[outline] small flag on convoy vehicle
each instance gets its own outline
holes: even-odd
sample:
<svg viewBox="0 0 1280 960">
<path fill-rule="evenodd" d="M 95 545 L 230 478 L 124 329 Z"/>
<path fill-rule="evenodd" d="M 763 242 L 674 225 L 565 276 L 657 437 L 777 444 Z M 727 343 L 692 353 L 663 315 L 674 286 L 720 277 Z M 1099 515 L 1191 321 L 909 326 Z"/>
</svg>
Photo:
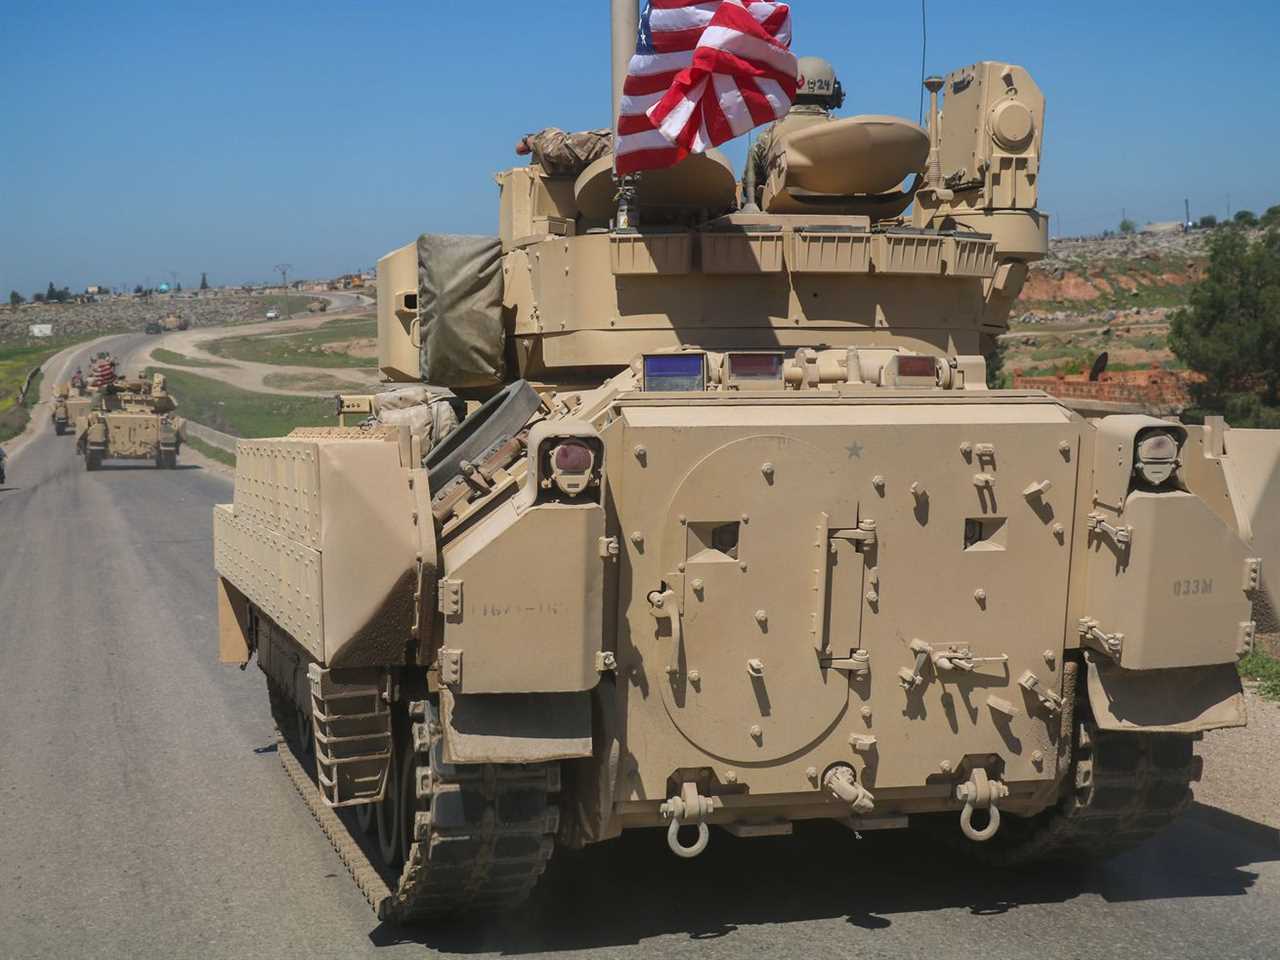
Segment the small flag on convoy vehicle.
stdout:
<svg viewBox="0 0 1280 960">
<path fill-rule="evenodd" d="M 797 91 L 797 62 L 790 49 L 792 30 L 789 4 L 748 0 L 648 0 L 640 22 L 636 53 L 630 62 L 620 107 L 615 148 L 615 168 L 618 175 L 673 166 L 693 151 L 699 153 L 787 115 Z"/>
</svg>

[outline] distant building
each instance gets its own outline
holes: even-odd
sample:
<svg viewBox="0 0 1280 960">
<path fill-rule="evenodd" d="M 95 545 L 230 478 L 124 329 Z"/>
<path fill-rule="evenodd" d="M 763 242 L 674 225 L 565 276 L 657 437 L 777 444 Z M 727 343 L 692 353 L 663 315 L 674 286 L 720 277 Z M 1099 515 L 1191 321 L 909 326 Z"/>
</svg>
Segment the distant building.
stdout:
<svg viewBox="0 0 1280 960">
<path fill-rule="evenodd" d="M 1190 404 L 1190 385 L 1201 378 L 1196 374 L 1188 371 L 1172 371 L 1155 366 L 1146 370 L 1103 372 L 1097 381 L 1091 381 L 1088 374 L 1078 374 L 1037 377 L 1024 376 L 1019 370 L 1014 372 L 1013 389 L 1039 389 L 1063 400 L 1088 401 L 1139 405 L 1154 414 L 1163 415 L 1179 412 Z"/>
</svg>

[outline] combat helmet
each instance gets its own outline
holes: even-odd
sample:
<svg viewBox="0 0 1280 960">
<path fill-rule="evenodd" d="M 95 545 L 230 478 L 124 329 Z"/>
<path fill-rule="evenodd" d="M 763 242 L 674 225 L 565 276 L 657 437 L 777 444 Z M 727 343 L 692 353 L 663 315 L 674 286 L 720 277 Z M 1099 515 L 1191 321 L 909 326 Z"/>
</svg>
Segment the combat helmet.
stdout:
<svg viewBox="0 0 1280 960">
<path fill-rule="evenodd" d="M 830 62 L 820 57 L 803 57 L 798 59 L 798 72 L 799 86 L 796 99 L 797 104 L 812 103 L 819 104 L 829 109 L 837 109 L 843 105 L 845 97 L 843 89 Z"/>
</svg>

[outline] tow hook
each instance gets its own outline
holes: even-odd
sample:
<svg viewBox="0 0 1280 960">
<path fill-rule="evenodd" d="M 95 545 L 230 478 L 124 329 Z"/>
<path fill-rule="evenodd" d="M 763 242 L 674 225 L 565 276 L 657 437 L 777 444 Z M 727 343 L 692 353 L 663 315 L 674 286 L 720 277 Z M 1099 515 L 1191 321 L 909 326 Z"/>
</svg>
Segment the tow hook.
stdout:
<svg viewBox="0 0 1280 960">
<path fill-rule="evenodd" d="M 706 848 L 709 842 L 709 829 L 705 821 L 721 804 L 720 799 L 700 795 L 696 783 L 686 782 L 681 785 L 681 795 L 670 798 L 660 806 L 659 813 L 670 822 L 667 833 L 667 842 L 673 853 L 682 858 L 691 859 L 700 855 Z M 688 846 L 683 845 L 678 838 L 679 831 L 685 824 L 696 825 L 698 833 L 697 841 Z"/>
<path fill-rule="evenodd" d="M 857 782 L 854 770 L 846 764 L 837 764 L 828 770 L 824 778 L 824 787 L 839 799 L 849 803 L 853 814 L 864 815 L 871 813 L 874 809 L 874 797 L 869 790 Z"/>
<path fill-rule="evenodd" d="M 968 781 L 956 786 L 956 797 L 965 803 L 960 815 L 961 832 L 973 842 L 984 842 L 993 838 L 1000 826 L 1000 814 L 997 804 L 998 800 L 1008 796 L 1009 792 L 1008 787 L 999 781 L 990 780 L 985 770 L 981 768 L 974 768 Z M 974 828 L 972 822 L 974 809 L 983 809 L 988 811 L 988 824 L 980 830 Z"/>
</svg>

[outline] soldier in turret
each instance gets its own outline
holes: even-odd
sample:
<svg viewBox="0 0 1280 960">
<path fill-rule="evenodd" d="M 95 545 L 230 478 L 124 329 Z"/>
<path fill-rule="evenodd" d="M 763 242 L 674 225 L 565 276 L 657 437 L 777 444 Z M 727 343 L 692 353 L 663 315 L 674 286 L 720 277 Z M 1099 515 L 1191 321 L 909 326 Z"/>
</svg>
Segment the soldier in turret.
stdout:
<svg viewBox="0 0 1280 960">
<path fill-rule="evenodd" d="M 768 172 L 769 150 L 779 137 L 817 123 L 832 119 L 831 112 L 843 105 L 845 94 L 832 65 L 824 59 L 816 57 L 802 57 L 798 61 L 799 87 L 796 98 L 787 116 L 766 129 L 755 142 L 747 158 L 743 180 L 744 210 L 757 211 Z"/>
<path fill-rule="evenodd" d="M 533 133 L 527 134 L 518 140 L 515 149 L 517 155 L 525 156 L 532 154 L 533 162 L 539 165 L 548 176 L 577 176 L 589 165 L 612 150 L 612 131 L 607 129 L 575 132 L 566 132 L 557 128 L 552 127 Z"/>
</svg>

